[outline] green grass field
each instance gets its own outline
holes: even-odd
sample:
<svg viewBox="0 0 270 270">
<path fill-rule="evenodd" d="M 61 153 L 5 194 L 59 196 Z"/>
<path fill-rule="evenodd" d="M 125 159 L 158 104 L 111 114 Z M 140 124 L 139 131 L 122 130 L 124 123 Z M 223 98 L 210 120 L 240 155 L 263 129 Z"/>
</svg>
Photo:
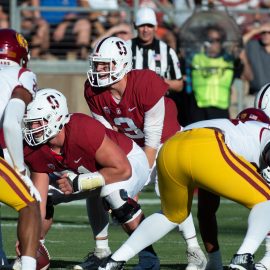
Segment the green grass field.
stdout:
<svg viewBox="0 0 270 270">
<path fill-rule="evenodd" d="M 46 239 L 46 245 L 52 257 L 51 265 L 50 269 L 64 269 L 73 264 L 81 261 L 86 254 L 94 248 L 91 230 L 88 224 L 85 206 L 82 202 L 81 204 L 66 204 L 58 205 L 55 209 L 55 215 L 54 224 Z M 232 256 L 237 250 L 244 236 L 246 229 L 248 210 L 241 206 L 226 200 L 222 200 L 221 206 L 218 212 L 219 233 L 219 237 L 223 258 L 224 266 L 228 264 Z M 153 245 L 161 261 L 161 269 L 185 269 L 186 263 L 185 251 L 186 247 L 184 241 L 179 232 L 175 230 L 171 232 Z M 14 248 L 16 237 L 16 221 L 17 213 L 6 206 L 2 206 L 1 210 L 2 222 L 2 228 L 3 234 L 5 251 L 11 261 L 15 256 L 15 252 Z M 119 225 L 110 225 L 110 246 L 112 251 L 116 250 L 127 237 Z M 151 203 L 142 203 L 142 208 L 147 216 L 159 209 L 159 205 L 153 192 L 148 191 L 141 194 L 142 202 L 149 198 Z M 197 211 L 196 198 L 194 198 L 193 209 L 193 215 L 195 224 L 198 231 L 196 213 Z M 137 256 L 128 262 L 126 269 L 131 269 L 137 262 Z M 265 251 L 263 245 L 256 254 L 255 259 L 259 260 Z M 197 234 L 202 248 L 203 248 L 199 233 Z M 155 229 L 154 223 L 152 228 Z M 155 199 L 153 203 L 151 199 Z"/>
</svg>

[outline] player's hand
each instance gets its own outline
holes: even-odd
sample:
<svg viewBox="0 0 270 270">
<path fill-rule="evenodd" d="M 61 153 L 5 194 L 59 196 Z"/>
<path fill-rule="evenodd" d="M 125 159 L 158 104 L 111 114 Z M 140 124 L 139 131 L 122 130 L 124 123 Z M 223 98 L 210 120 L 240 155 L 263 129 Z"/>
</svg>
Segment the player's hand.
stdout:
<svg viewBox="0 0 270 270">
<path fill-rule="evenodd" d="M 28 188 L 31 196 L 37 200 L 35 201 L 41 202 L 41 196 L 39 192 L 35 186 L 34 185 L 32 181 L 29 177 L 30 176 L 25 175 L 23 171 L 22 173 L 18 173 L 20 177 L 25 184 Z"/>
<path fill-rule="evenodd" d="M 70 177 L 70 174 L 72 174 L 76 176 L 77 176 L 76 174 L 72 173 L 68 173 L 63 175 L 62 174 L 61 178 L 56 181 L 60 189 L 65 195 L 69 195 L 69 194 L 73 193 L 73 189 L 72 182 L 69 177 Z"/>
<path fill-rule="evenodd" d="M 270 167 L 269 166 L 267 167 L 261 171 L 261 174 L 264 179 L 267 183 L 269 186 L 270 184 Z"/>
</svg>

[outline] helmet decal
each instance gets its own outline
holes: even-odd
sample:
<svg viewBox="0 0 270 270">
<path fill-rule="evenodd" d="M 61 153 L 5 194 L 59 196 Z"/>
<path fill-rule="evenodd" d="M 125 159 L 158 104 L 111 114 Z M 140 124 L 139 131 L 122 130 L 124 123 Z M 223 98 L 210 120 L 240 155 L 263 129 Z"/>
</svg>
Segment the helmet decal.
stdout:
<svg viewBox="0 0 270 270">
<path fill-rule="evenodd" d="M 19 33 L 16 33 L 16 37 L 19 44 L 19 45 L 27 50 L 28 50 L 28 43 L 24 37 Z"/>
</svg>

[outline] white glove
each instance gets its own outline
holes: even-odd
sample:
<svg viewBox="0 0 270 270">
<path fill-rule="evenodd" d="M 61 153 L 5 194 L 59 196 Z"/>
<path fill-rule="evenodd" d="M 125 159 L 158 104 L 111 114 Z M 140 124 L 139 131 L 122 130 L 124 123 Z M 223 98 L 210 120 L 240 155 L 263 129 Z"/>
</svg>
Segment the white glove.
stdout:
<svg viewBox="0 0 270 270">
<path fill-rule="evenodd" d="M 267 167 L 261 171 L 261 174 L 262 176 L 269 186 L 270 186 L 270 167 L 269 166 Z"/>
<path fill-rule="evenodd" d="M 30 193 L 30 195 L 34 198 L 39 202 L 41 202 L 41 197 L 39 192 L 34 185 L 32 181 L 29 177 L 29 176 L 21 174 L 23 173 L 18 173 L 20 177 L 25 184 L 29 189 Z"/>
</svg>

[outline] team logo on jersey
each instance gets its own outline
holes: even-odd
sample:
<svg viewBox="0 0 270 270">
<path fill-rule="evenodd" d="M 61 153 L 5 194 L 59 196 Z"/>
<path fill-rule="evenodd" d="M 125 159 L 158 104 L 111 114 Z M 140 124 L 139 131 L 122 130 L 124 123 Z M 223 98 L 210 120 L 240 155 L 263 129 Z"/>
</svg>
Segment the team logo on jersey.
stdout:
<svg viewBox="0 0 270 270">
<path fill-rule="evenodd" d="M 106 114 L 110 114 L 110 110 L 106 105 L 104 108 L 103 106 L 103 110 Z"/>
<path fill-rule="evenodd" d="M 121 113 L 121 112 L 120 108 L 116 108 L 116 112 L 119 116 Z"/>
<path fill-rule="evenodd" d="M 20 46 L 26 49 L 27 51 L 28 49 L 28 44 L 26 40 L 21 34 L 17 33 L 16 36 L 18 42 Z"/>
<path fill-rule="evenodd" d="M 47 164 L 47 167 L 50 169 L 55 170 L 55 165 L 50 163 L 51 164 Z"/>
</svg>

